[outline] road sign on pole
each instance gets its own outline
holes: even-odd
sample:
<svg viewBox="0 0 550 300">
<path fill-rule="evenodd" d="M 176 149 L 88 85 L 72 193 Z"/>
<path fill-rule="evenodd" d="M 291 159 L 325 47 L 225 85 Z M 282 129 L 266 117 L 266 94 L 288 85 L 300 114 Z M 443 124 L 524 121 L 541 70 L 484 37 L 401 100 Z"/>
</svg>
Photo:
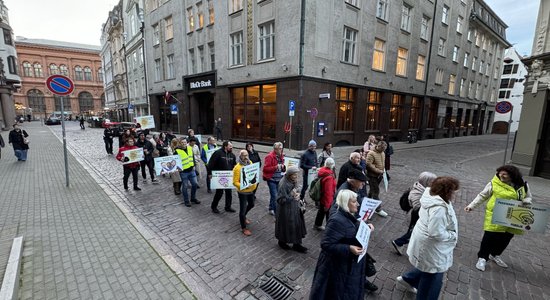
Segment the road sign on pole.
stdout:
<svg viewBox="0 0 550 300">
<path fill-rule="evenodd" d="M 498 113 L 505 114 L 511 111 L 513 106 L 511 102 L 507 101 L 501 101 L 497 103 L 495 107 L 495 111 Z"/>
<path fill-rule="evenodd" d="M 295 101 L 293 100 L 289 100 L 289 116 L 292 117 L 295 115 Z"/>
</svg>

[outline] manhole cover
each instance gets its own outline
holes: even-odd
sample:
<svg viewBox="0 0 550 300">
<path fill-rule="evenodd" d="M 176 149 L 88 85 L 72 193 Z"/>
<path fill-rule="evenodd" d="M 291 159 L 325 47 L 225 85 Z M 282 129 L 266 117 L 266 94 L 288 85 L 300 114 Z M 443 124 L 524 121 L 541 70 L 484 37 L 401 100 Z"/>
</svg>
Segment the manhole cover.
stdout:
<svg viewBox="0 0 550 300">
<path fill-rule="evenodd" d="M 294 291 L 294 289 L 290 287 L 277 277 L 273 276 L 267 279 L 268 280 L 264 282 L 260 285 L 260 289 L 274 300 L 286 300 L 291 296 Z"/>
</svg>

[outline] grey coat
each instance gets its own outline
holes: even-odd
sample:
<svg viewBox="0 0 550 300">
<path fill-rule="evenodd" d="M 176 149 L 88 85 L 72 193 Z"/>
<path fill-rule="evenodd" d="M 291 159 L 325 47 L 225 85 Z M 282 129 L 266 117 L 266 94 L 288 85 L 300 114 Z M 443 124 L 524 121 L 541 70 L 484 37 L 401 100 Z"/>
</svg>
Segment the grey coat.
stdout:
<svg viewBox="0 0 550 300">
<path fill-rule="evenodd" d="M 299 201 L 295 199 L 294 193 L 300 193 L 299 189 L 296 183 L 289 181 L 286 176 L 280 181 L 278 188 L 275 231 L 275 237 L 280 241 L 285 243 L 300 244 L 307 233 L 303 212 L 301 212 Z"/>
</svg>

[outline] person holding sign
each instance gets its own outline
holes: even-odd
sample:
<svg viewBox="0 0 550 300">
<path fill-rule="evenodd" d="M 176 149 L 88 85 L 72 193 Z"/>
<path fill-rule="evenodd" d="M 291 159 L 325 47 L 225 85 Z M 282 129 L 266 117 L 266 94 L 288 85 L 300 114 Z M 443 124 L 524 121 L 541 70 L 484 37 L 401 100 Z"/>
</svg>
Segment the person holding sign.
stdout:
<svg viewBox="0 0 550 300">
<path fill-rule="evenodd" d="M 325 233 L 321 242 L 321 251 L 318 258 L 311 289 L 310 296 L 310 300 L 327 299 L 355 299 L 360 300 L 364 299 L 366 270 L 366 259 L 358 260 L 359 256 L 366 251 L 356 238 L 356 236 L 360 223 L 355 216 L 358 211 L 359 205 L 357 201 L 357 194 L 349 190 L 341 190 L 336 197 L 336 202 L 337 210 L 331 217 L 326 227 Z M 369 224 L 371 231 L 374 227 Z"/>
<path fill-rule="evenodd" d="M 212 136 L 209 136 L 207 140 L 207 144 L 203 145 L 201 152 L 201 158 L 204 163 L 206 167 L 207 173 L 211 173 L 208 169 L 208 163 L 210 156 L 207 155 L 207 153 L 212 151 L 212 149 L 217 149 L 218 147 L 216 143 L 216 138 Z M 211 178 L 210 176 L 206 176 L 206 180 L 207 190 L 208 193 L 211 193 L 211 188 L 210 186 Z"/>
<path fill-rule="evenodd" d="M 383 179 L 384 174 L 385 170 L 385 155 L 386 143 L 383 141 L 378 141 L 376 145 L 373 150 L 368 151 L 367 156 L 366 162 L 367 166 L 367 173 L 369 184 L 369 190 L 368 197 L 373 199 L 380 200 L 379 194 L 380 190 L 379 186 Z M 387 217 L 388 215 L 385 211 L 381 209 L 381 205 L 377 207 L 376 212 L 379 216 L 383 217 Z"/>
<path fill-rule="evenodd" d="M 235 166 L 236 162 L 236 158 L 232 151 L 233 147 L 231 142 L 227 141 L 224 141 L 221 149 L 215 151 L 212 155 L 208 163 L 208 175 L 211 179 L 212 171 L 232 171 Z M 219 214 L 220 212 L 217 207 L 220 200 L 225 191 L 225 211 L 232 213 L 237 211 L 231 207 L 232 201 L 232 192 L 230 188 L 225 189 L 217 189 L 211 204 L 212 213 Z"/>
<path fill-rule="evenodd" d="M 493 260 L 499 267 L 506 268 L 509 266 L 502 260 L 501 256 L 515 234 L 522 234 L 523 230 L 492 224 L 493 210 L 497 199 L 518 200 L 527 205 L 532 203 L 532 195 L 526 181 L 524 181 L 521 173 L 517 167 L 510 165 L 505 165 L 498 168 L 496 174 L 492 179 L 468 206 L 464 209 L 468 213 L 483 203 L 487 202 L 484 224 L 484 233 L 478 254 L 478 261 L 476 264 L 476 268 L 481 271 L 485 271 L 487 260 Z"/>
<path fill-rule="evenodd" d="M 236 187 L 239 199 L 240 207 L 239 214 L 239 218 L 242 231 L 245 236 L 249 236 L 253 233 L 247 228 L 247 224 L 250 224 L 250 220 L 246 218 L 247 213 L 254 207 L 254 195 L 253 193 L 257 187 L 257 183 L 254 183 L 244 188 L 241 188 L 241 178 L 247 176 L 241 172 L 244 166 L 252 165 L 252 163 L 249 158 L 248 150 L 241 150 L 238 158 L 237 159 L 237 163 L 233 169 L 233 185 Z"/>
<path fill-rule="evenodd" d="M 438 300 L 441 288 L 444 274 L 453 264 L 453 253 L 458 237 L 458 225 L 456 215 L 452 203 L 456 192 L 459 188 L 459 181 L 454 178 L 445 176 L 436 178 L 430 187 L 426 187 L 420 200 L 421 206 L 419 213 L 419 219 L 413 230 L 407 252 L 410 263 L 414 266 L 411 270 L 396 278 L 397 282 L 413 293 L 417 293 L 416 299 L 429 300 Z"/>
<path fill-rule="evenodd" d="M 191 203 L 198 204 L 202 203 L 196 198 L 197 183 L 195 169 L 195 162 L 193 152 L 191 146 L 189 146 L 187 141 L 185 138 L 180 141 L 180 147 L 176 148 L 176 153 L 181 158 L 182 166 L 182 170 L 179 174 L 181 179 L 182 191 L 185 206 L 191 207 Z M 188 180 L 191 184 L 191 201 L 189 200 L 189 196 L 187 190 L 187 184 Z"/>
<path fill-rule="evenodd" d="M 133 189 L 137 191 L 142 190 L 138 186 L 138 172 L 140 164 L 139 162 L 128 163 L 123 165 L 123 179 L 124 189 L 128 191 L 128 181 L 130 174 L 132 175 L 133 185 Z M 118 155 L 117 153 L 116 159 L 123 162 L 127 162 L 131 160 L 124 155 L 124 151 L 132 150 L 134 149 L 138 149 L 138 147 L 134 145 L 135 142 L 133 138 L 128 138 L 126 142 L 125 146 L 119 148 Z"/>
</svg>

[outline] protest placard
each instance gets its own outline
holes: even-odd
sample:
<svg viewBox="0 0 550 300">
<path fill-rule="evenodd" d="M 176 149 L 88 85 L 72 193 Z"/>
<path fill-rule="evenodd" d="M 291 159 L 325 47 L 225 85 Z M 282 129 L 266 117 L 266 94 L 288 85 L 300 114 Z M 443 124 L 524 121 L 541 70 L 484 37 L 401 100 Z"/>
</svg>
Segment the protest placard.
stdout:
<svg viewBox="0 0 550 300">
<path fill-rule="evenodd" d="M 521 201 L 514 200 L 496 199 L 495 205 L 493 209 L 492 223 L 495 224 L 517 229 L 540 233 L 544 233 L 547 225 L 549 212 L 549 207 L 534 204 L 534 205 L 523 206 Z"/>
<path fill-rule="evenodd" d="M 371 218 L 375 210 L 381 203 L 381 201 L 365 197 L 364 197 L 361 202 L 361 206 L 359 212 L 359 214 L 362 220 L 366 220 Z"/>
<path fill-rule="evenodd" d="M 159 176 L 163 174 L 166 174 L 178 171 L 178 172 L 182 170 L 182 165 L 181 158 L 177 155 L 170 155 L 172 156 L 167 156 L 154 158 L 156 175 Z"/>
<path fill-rule="evenodd" d="M 135 117 L 135 123 L 136 123 L 140 124 L 142 129 L 150 129 L 155 128 L 155 126 L 154 117 L 151 115 L 147 115 L 149 116 L 145 116 Z"/>
<path fill-rule="evenodd" d="M 207 160 L 207 164 L 208 163 L 211 157 L 215 151 L 219 150 L 219 148 L 213 148 L 205 151 Z"/>
<path fill-rule="evenodd" d="M 124 158 L 128 158 L 130 160 L 126 161 L 123 161 L 123 164 L 127 164 L 136 162 L 143 161 L 144 159 L 144 155 L 143 148 L 136 148 L 138 149 L 127 150 L 122 152 L 124 156 Z"/>
<path fill-rule="evenodd" d="M 308 171 L 308 175 L 307 186 L 310 187 L 313 180 L 318 177 L 318 170 L 316 169 L 309 169 Z"/>
<path fill-rule="evenodd" d="M 287 169 L 290 167 L 294 166 L 299 168 L 300 162 L 300 160 L 295 158 L 291 158 L 285 157 L 284 160 L 284 164 Z"/>
<path fill-rule="evenodd" d="M 356 238 L 362 246 L 363 251 L 360 256 L 359 254 L 358 261 L 358 262 L 366 255 L 369 241 L 371 232 L 370 228 L 366 222 L 364 221 L 360 221 L 360 225 L 357 232 L 356 237 Z"/>
<path fill-rule="evenodd" d="M 243 190 L 252 185 L 258 183 L 258 179 L 260 178 L 260 164 L 258 163 L 253 163 L 255 164 L 248 165 L 241 168 L 240 184 L 241 190 Z"/>
<path fill-rule="evenodd" d="M 235 186 L 233 184 L 233 171 L 212 171 L 211 185 L 211 189 L 235 189 Z"/>
<path fill-rule="evenodd" d="M 388 183 L 389 185 L 387 174 L 385 170 L 384 169 L 383 177 L 383 181 L 385 189 L 385 192 L 389 191 L 388 190 Z"/>
</svg>

